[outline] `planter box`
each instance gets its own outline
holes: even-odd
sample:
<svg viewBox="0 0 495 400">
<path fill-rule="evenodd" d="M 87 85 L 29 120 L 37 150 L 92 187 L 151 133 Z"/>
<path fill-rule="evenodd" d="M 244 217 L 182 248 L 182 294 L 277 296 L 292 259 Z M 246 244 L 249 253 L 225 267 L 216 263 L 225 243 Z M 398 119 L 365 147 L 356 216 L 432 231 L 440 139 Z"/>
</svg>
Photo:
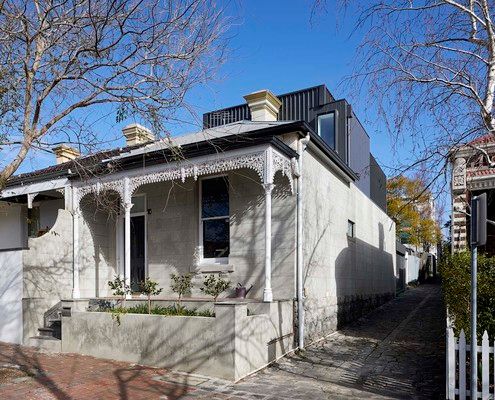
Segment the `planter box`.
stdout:
<svg viewBox="0 0 495 400">
<path fill-rule="evenodd" d="M 100 357 L 212 376 L 235 381 L 253 372 L 293 349 L 293 330 L 292 301 L 261 304 L 258 308 L 263 314 L 248 316 L 246 303 L 215 303 L 215 318 L 129 314 L 121 315 L 119 325 L 110 313 L 73 311 L 70 317 L 62 317 L 62 351 L 85 354 Z"/>
</svg>

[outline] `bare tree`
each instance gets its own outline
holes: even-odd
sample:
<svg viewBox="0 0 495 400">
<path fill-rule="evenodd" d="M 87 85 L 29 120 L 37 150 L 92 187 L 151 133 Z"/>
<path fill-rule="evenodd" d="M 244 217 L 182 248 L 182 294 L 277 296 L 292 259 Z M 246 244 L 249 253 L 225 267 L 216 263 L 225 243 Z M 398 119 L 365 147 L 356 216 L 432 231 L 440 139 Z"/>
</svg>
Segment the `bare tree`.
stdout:
<svg viewBox="0 0 495 400">
<path fill-rule="evenodd" d="M 396 173 L 402 173 L 409 169 L 427 173 L 432 179 L 441 176 L 445 171 L 449 151 L 455 146 L 487 133 L 495 134 L 494 102 L 495 98 L 495 27 L 494 22 L 495 2 L 486 0 L 377 0 L 362 2 L 343 0 L 347 15 L 358 15 L 355 26 L 356 31 L 364 33 L 364 38 L 358 51 L 359 59 L 349 81 L 358 85 L 359 92 L 366 102 L 379 111 L 380 116 L 386 123 L 396 142 L 401 142 L 407 136 L 412 143 L 413 151 L 411 155 L 401 154 L 403 163 L 396 166 Z M 313 13 L 323 10 L 326 4 L 325 0 L 315 0 Z"/>
<path fill-rule="evenodd" d="M 101 136 L 93 134 L 85 116 L 97 108 L 108 107 L 118 121 L 130 116 L 144 120 L 158 133 L 164 133 L 164 123 L 183 104 L 186 92 L 193 86 L 208 80 L 223 58 L 225 46 L 224 36 L 225 22 L 222 12 L 213 1 L 200 0 L 0 0 L 0 153 L 0 189 L 18 168 L 33 148 L 50 148 L 56 142 L 71 142 L 82 146 L 104 140 Z"/>
</svg>

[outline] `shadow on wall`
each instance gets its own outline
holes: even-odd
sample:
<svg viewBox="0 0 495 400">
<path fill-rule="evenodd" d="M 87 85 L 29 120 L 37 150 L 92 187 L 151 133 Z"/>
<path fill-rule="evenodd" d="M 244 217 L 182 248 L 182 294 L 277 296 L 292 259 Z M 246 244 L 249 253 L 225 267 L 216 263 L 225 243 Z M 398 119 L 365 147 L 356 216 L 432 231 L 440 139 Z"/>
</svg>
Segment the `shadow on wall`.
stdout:
<svg viewBox="0 0 495 400">
<path fill-rule="evenodd" d="M 388 252 L 385 243 L 386 238 L 383 224 L 379 223 L 377 227 L 378 233 L 378 246 L 372 245 L 356 237 L 346 237 L 347 245 L 337 255 L 334 262 L 334 268 L 329 264 L 334 260 L 328 255 L 324 260 L 317 249 L 325 243 L 324 235 L 330 235 L 333 225 L 329 223 L 320 229 L 320 235 L 314 242 L 313 252 L 309 255 L 305 281 L 311 275 L 320 276 L 321 280 L 318 284 L 319 293 L 313 288 L 314 293 L 307 296 L 305 301 L 306 317 L 306 334 L 309 340 L 316 340 L 327 334 L 360 317 L 394 297 L 395 290 L 394 255 Z M 332 269 L 334 273 L 334 286 L 332 286 Z"/>
<path fill-rule="evenodd" d="M 395 282 L 394 259 L 395 255 L 386 251 L 384 227 L 381 221 L 378 225 L 378 248 L 357 238 L 347 238 L 348 246 L 340 252 L 336 260 L 335 269 L 337 304 L 337 329 L 348 323 L 357 319 L 390 300 L 394 297 L 395 289 Z"/>
<path fill-rule="evenodd" d="M 107 281 L 112 279 L 118 273 L 117 269 L 115 241 L 116 237 L 116 222 L 120 209 L 119 197 L 117 193 L 112 191 L 108 191 L 98 196 L 91 194 L 86 195 L 81 201 L 80 207 L 82 215 L 82 220 L 80 226 L 80 281 L 81 291 L 83 296 L 94 296 L 98 297 L 107 294 L 108 290 L 107 285 Z"/>
</svg>

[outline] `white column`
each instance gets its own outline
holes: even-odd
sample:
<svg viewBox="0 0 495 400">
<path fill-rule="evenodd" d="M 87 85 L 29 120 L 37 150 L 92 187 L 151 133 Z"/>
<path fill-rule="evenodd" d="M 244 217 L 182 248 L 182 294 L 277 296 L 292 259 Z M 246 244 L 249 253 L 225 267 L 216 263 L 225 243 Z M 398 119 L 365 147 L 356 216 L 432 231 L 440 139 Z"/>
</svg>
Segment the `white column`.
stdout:
<svg viewBox="0 0 495 400">
<path fill-rule="evenodd" d="M 125 212 L 124 223 L 124 276 L 126 285 L 130 286 L 131 282 L 131 265 L 130 242 L 130 233 L 131 229 L 130 218 L 131 207 L 132 209 L 131 197 L 129 185 L 129 178 L 125 177 L 124 180 L 124 208 Z M 130 297 L 130 294 L 127 296 Z"/>
<path fill-rule="evenodd" d="M 263 294 L 263 300 L 266 302 L 270 302 L 273 300 L 273 296 L 271 283 L 272 267 L 272 240 L 271 236 L 272 228 L 271 224 L 272 220 L 271 216 L 272 212 L 272 201 L 273 179 L 273 158 L 272 149 L 268 148 L 265 153 L 265 169 L 264 182 L 263 186 L 265 191 L 265 286 Z"/>
<path fill-rule="evenodd" d="M 80 252 L 79 237 L 79 228 L 80 214 L 78 196 L 77 192 L 77 188 L 73 188 L 72 193 L 72 204 L 73 226 L 73 288 L 72 297 L 76 299 L 80 298 L 79 275 L 79 256 Z"/>
<path fill-rule="evenodd" d="M 272 220 L 271 216 L 272 212 L 272 197 L 273 183 L 267 183 L 263 185 L 265 190 L 265 286 L 263 294 L 263 300 L 266 302 L 270 302 L 273 300 L 273 296 L 271 284 L 272 264 L 272 245 L 271 241 L 272 231 L 272 225 L 271 227 Z"/>
</svg>

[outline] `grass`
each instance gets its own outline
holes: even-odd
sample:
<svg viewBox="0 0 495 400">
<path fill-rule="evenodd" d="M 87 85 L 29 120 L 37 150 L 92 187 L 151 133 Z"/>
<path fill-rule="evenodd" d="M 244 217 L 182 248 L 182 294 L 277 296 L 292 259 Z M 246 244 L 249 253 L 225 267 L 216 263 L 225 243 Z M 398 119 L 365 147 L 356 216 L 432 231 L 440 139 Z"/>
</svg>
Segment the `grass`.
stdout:
<svg viewBox="0 0 495 400">
<path fill-rule="evenodd" d="M 171 306 L 165 307 L 156 305 L 151 308 L 151 314 L 155 315 L 170 316 L 188 316 L 211 317 L 215 317 L 215 313 L 209 310 L 199 311 L 195 309 L 188 309 L 184 307 Z M 148 314 L 148 308 L 146 304 L 138 304 L 133 306 L 125 308 L 121 307 L 110 308 L 100 311 L 105 311 L 114 313 L 129 314 Z"/>
</svg>

